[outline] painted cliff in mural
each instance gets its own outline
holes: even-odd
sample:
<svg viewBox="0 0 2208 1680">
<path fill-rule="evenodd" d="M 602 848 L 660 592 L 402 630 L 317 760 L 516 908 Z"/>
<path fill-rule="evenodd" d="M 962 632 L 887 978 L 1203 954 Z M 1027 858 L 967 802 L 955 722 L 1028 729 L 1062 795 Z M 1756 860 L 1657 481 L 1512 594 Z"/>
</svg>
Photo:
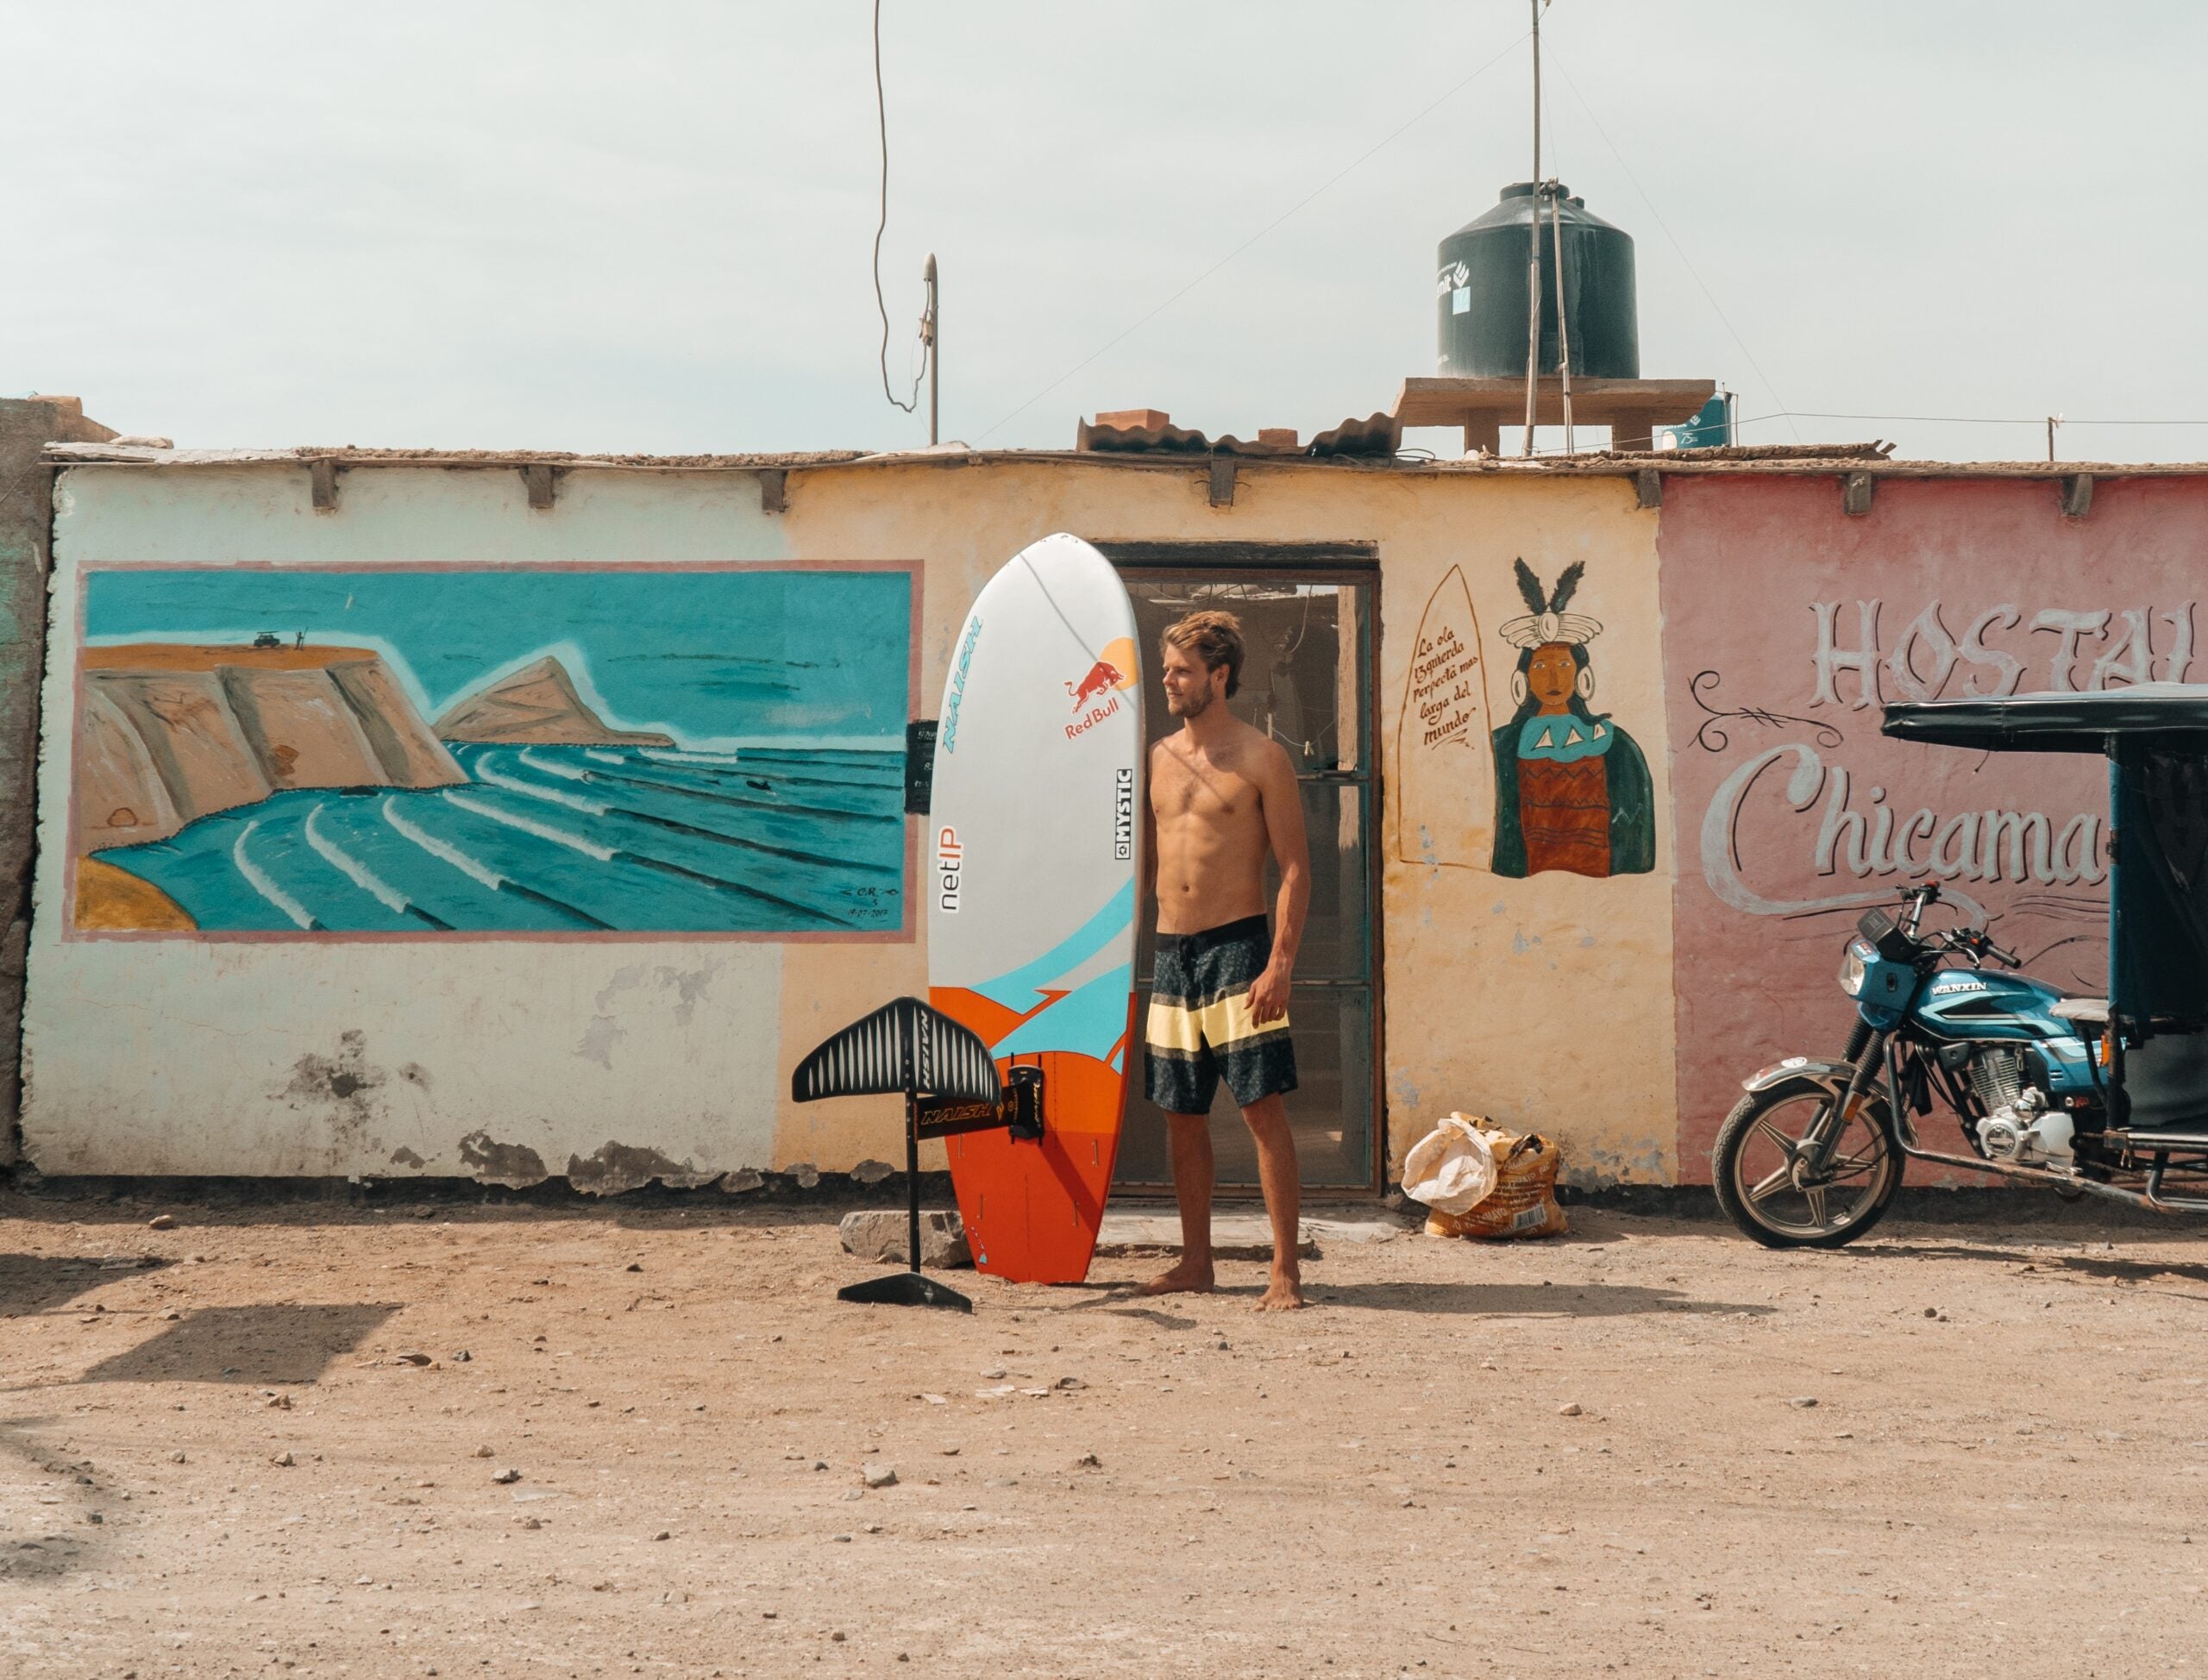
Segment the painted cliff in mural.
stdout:
<svg viewBox="0 0 2208 1680">
<path fill-rule="evenodd" d="M 319 934 L 884 934 L 905 921 L 902 732 L 911 707 L 913 577 L 905 568 L 384 567 L 358 569 L 122 567 L 86 573 L 72 775 L 72 925 L 80 932 Z"/>
</svg>

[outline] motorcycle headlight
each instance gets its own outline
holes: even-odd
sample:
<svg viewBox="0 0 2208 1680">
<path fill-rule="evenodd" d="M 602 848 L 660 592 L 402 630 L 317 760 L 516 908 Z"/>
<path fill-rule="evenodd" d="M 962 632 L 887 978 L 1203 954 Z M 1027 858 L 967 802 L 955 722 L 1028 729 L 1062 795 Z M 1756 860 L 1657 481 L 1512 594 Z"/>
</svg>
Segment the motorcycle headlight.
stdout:
<svg viewBox="0 0 2208 1680">
<path fill-rule="evenodd" d="M 1866 975 L 1868 953 L 1862 950 L 1859 942 L 1851 941 L 1845 951 L 1838 978 L 1841 989 L 1850 997 L 1859 997 L 1863 988 Z"/>
</svg>

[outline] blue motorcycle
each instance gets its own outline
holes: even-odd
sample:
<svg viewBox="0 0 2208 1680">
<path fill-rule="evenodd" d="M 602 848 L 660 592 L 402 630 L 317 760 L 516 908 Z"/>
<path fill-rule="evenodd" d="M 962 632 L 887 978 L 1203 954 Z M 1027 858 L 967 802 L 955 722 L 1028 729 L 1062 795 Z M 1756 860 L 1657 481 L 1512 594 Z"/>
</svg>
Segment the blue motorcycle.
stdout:
<svg viewBox="0 0 2208 1680">
<path fill-rule="evenodd" d="M 1925 914 L 1942 896 L 1936 882 L 1901 890 L 1898 918 L 1877 909 L 1863 915 L 1842 956 L 1839 985 L 1854 1002 L 1856 1022 L 1841 1058 L 1789 1057 L 1747 1079 L 1712 1149 L 1713 1182 L 1722 1207 L 1744 1233 L 1771 1247 L 1838 1247 L 1867 1232 L 1892 1203 L 1909 1158 L 2040 1184 L 2071 1199 L 2092 1195 L 2171 1213 L 2208 1213 L 2208 686 L 2147 685 L 2105 693 L 2037 694 L 1887 705 L 1883 728 L 1889 737 L 1992 751 L 2092 751 L 2110 759 L 2111 831 L 2109 995 L 2083 999 L 2017 972 L 2020 962 L 1979 927 L 1924 928 Z M 1928 1148 L 1915 1126 L 1938 1102 L 1959 1119 L 1967 1154 Z"/>
</svg>

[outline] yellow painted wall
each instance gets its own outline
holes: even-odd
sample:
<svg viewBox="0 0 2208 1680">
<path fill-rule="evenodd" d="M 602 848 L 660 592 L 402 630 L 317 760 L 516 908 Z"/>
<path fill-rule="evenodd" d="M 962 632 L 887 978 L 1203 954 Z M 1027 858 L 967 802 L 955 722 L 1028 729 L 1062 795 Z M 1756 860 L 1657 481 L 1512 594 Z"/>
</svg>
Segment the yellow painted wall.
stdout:
<svg viewBox="0 0 2208 1680">
<path fill-rule="evenodd" d="M 1363 541 L 1380 545 L 1379 744 L 1382 755 L 1385 1075 L 1391 1176 L 1405 1150 L 1440 1115 L 1458 1108 L 1553 1134 L 1577 1182 L 1672 1182 L 1676 1171 L 1668 782 L 1662 699 L 1654 513 L 1636 509 L 1628 481 L 1243 464 L 1233 506 L 1210 506 L 1205 463 L 1170 470 L 1041 459 L 1026 461 L 863 466 L 792 473 L 786 523 L 793 558 L 922 561 L 921 714 L 934 716 L 953 639 L 974 595 L 997 567 L 1024 544 L 1061 529 L 1099 541 Z M 1569 609 L 1603 624 L 1590 647 L 1596 712 L 1609 712 L 1641 745 L 1653 780 L 1654 871 L 1600 881 L 1559 872 L 1506 880 L 1484 867 L 1487 846 L 1402 842 L 1393 788 L 1397 736 L 1420 619 L 1452 567 L 1460 568 L 1481 632 L 1493 726 L 1508 719 L 1513 651 L 1495 630 L 1525 611 L 1511 569 L 1521 555 L 1549 586 L 1571 561 L 1586 561 L 1586 575 Z M 788 945 L 783 953 L 779 1088 L 813 1044 L 892 995 L 925 990 L 925 943 L 910 946 Z M 809 1162 L 828 1170 L 894 1155 L 895 1128 L 877 1101 L 791 1105 L 785 1095 L 776 1125 L 775 1165 Z M 1482 762 L 1460 808 L 1492 812 L 1491 780 Z M 1454 850 L 1471 862 L 1399 861 Z"/>
</svg>

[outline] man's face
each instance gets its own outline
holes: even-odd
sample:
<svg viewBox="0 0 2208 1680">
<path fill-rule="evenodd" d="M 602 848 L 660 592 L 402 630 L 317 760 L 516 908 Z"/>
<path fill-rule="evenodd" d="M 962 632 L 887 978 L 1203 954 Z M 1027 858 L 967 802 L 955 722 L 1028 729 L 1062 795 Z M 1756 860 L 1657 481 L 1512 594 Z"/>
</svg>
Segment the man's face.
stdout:
<svg viewBox="0 0 2208 1680">
<path fill-rule="evenodd" d="M 1527 688 L 1544 711 L 1564 710 L 1574 690 L 1579 669 L 1569 647 L 1552 642 L 1535 649 L 1527 671 Z"/>
<path fill-rule="evenodd" d="M 1223 699 L 1227 673 L 1226 666 L 1210 671 L 1190 650 L 1170 645 L 1164 649 L 1162 679 L 1170 714 L 1186 719 L 1201 716 L 1215 700 Z"/>
</svg>

